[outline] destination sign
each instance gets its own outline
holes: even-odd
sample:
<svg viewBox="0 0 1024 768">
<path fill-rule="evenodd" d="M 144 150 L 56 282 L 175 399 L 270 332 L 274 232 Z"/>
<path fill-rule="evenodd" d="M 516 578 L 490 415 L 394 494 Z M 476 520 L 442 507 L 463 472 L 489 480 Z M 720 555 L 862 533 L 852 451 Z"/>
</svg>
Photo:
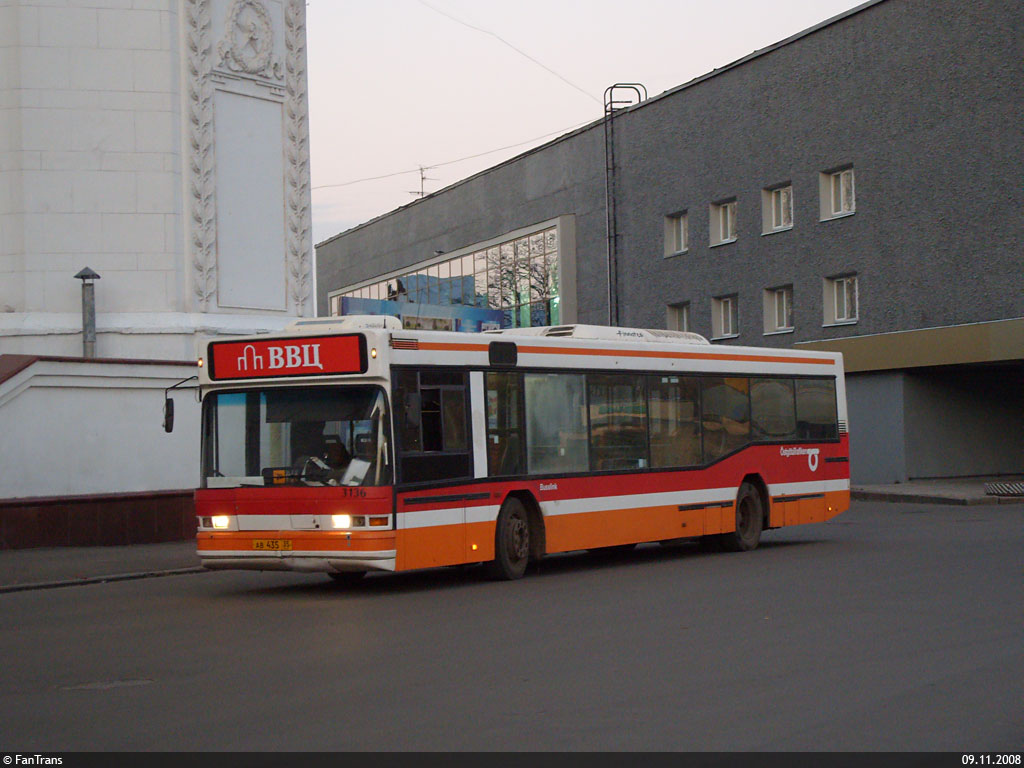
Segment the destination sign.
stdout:
<svg viewBox="0 0 1024 768">
<path fill-rule="evenodd" d="M 280 339 L 210 342 L 209 347 L 209 375 L 212 380 L 328 375 L 364 373 L 367 369 L 366 339 L 361 333 L 338 336 L 300 337 Z"/>
</svg>

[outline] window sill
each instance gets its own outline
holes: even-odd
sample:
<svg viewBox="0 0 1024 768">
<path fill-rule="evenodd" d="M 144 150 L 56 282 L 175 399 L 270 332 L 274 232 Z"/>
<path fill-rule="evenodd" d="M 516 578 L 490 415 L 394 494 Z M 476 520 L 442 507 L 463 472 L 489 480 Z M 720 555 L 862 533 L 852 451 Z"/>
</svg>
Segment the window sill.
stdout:
<svg viewBox="0 0 1024 768">
<path fill-rule="evenodd" d="M 683 249 L 683 250 L 670 253 L 663 255 L 663 259 L 667 259 L 672 258 L 683 255 L 688 253 L 688 249 Z"/>
<path fill-rule="evenodd" d="M 788 225 L 790 226 L 781 227 L 762 232 L 760 236 L 766 236 L 776 234 L 783 232 L 789 231 L 793 229 L 793 225 Z"/>
<path fill-rule="evenodd" d="M 833 327 L 854 325 L 858 323 L 858 319 L 852 319 L 850 320 L 843 320 L 827 322 L 823 323 L 822 327 Z"/>
<path fill-rule="evenodd" d="M 732 239 L 715 242 L 710 243 L 709 247 L 713 248 L 716 247 L 731 244 L 737 242 L 738 238 L 732 238 Z"/>
<path fill-rule="evenodd" d="M 785 328 L 772 330 L 768 331 L 764 331 L 763 335 L 767 336 L 787 334 L 794 333 L 796 329 L 791 327 L 789 328 Z"/>
<path fill-rule="evenodd" d="M 712 336 L 710 340 L 715 341 L 728 340 L 737 338 L 741 335 L 737 333 L 732 334 L 717 336 Z"/>
<path fill-rule="evenodd" d="M 824 222 L 839 219 L 846 218 L 855 215 L 856 210 L 848 212 L 835 214 L 824 217 L 819 219 L 820 222 Z"/>
</svg>

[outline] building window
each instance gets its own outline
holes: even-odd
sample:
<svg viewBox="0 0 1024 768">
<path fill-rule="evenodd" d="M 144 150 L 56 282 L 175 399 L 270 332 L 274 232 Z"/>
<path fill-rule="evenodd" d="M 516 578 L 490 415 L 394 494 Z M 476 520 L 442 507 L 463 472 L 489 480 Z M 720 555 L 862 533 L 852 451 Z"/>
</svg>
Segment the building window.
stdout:
<svg viewBox="0 0 1024 768">
<path fill-rule="evenodd" d="M 837 170 L 819 174 L 820 208 L 820 219 L 824 220 L 846 216 L 856 211 L 854 170 L 851 166 Z"/>
<path fill-rule="evenodd" d="M 736 220 L 737 204 L 734 199 L 710 205 L 710 242 L 711 246 L 732 242 L 737 239 L 737 225 Z"/>
<path fill-rule="evenodd" d="M 858 319 L 858 277 L 854 274 L 824 279 L 824 317 L 825 325 L 856 323 Z"/>
<path fill-rule="evenodd" d="M 668 257 L 686 252 L 688 248 L 689 235 L 688 228 L 688 213 L 684 211 L 665 218 L 665 243 L 664 256 Z"/>
<path fill-rule="evenodd" d="M 793 331 L 793 285 L 786 285 L 764 291 L 764 333 L 768 334 L 789 332 Z"/>
<path fill-rule="evenodd" d="M 689 302 L 686 302 L 667 306 L 667 330 L 691 331 L 690 320 L 690 306 Z"/>
<path fill-rule="evenodd" d="M 370 284 L 332 294 L 330 307 L 333 314 L 379 313 L 382 307 L 341 299 L 364 299 L 429 305 L 421 309 L 427 316 L 414 318 L 402 314 L 408 327 L 454 330 L 454 320 L 430 317 L 430 306 L 459 306 L 501 311 L 501 327 L 525 327 L 561 324 L 558 227 L 552 226 L 473 251 L 436 259 Z M 385 311 L 393 314 L 395 307 L 388 307 Z"/>
<path fill-rule="evenodd" d="M 786 185 L 762 190 L 762 234 L 767 234 L 791 229 L 793 225 L 793 196 L 792 185 Z"/>
<path fill-rule="evenodd" d="M 855 208 L 854 175 L 853 168 L 831 174 L 831 210 L 834 215 L 853 212 Z"/>
<path fill-rule="evenodd" d="M 727 296 L 717 297 L 712 300 L 712 337 L 716 339 L 736 337 L 739 333 L 738 318 L 738 299 L 736 294 Z"/>
</svg>

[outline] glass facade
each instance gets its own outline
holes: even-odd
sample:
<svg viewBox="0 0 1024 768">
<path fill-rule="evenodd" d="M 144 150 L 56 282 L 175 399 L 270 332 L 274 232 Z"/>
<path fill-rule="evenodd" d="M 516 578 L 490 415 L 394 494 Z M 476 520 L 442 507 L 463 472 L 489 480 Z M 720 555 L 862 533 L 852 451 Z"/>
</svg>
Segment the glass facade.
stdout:
<svg viewBox="0 0 1024 768">
<path fill-rule="evenodd" d="M 560 301 L 559 240 L 557 227 L 552 226 L 432 264 L 413 268 L 402 274 L 332 296 L 330 302 L 330 314 L 339 316 L 342 297 L 405 301 L 421 304 L 469 306 L 503 311 L 502 327 L 525 327 L 557 325 L 561 323 Z"/>
</svg>

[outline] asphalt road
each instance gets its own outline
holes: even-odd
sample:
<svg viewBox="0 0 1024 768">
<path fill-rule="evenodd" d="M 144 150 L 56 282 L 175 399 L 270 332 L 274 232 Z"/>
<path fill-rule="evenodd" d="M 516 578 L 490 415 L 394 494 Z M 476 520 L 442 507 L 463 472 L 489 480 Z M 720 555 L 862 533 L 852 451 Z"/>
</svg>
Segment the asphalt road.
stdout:
<svg viewBox="0 0 1024 768">
<path fill-rule="evenodd" d="M 215 572 L 0 595 L 0 750 L 1014 750 L 1024 748 L 1024 578 L 1024 506 L 947 507 L 857 502 L 850 511 L 831 522 L 770 532 L 751 554 L 707 554 L 692 546 L 667 548 L 651 545 L 617 558 L 582 553 L 546 558 L 540 571 L 511 584 L 484 581 L 475 568 L 370 577 L 358 588 L 340 588 L 317 575 Z"/>
</svg>

